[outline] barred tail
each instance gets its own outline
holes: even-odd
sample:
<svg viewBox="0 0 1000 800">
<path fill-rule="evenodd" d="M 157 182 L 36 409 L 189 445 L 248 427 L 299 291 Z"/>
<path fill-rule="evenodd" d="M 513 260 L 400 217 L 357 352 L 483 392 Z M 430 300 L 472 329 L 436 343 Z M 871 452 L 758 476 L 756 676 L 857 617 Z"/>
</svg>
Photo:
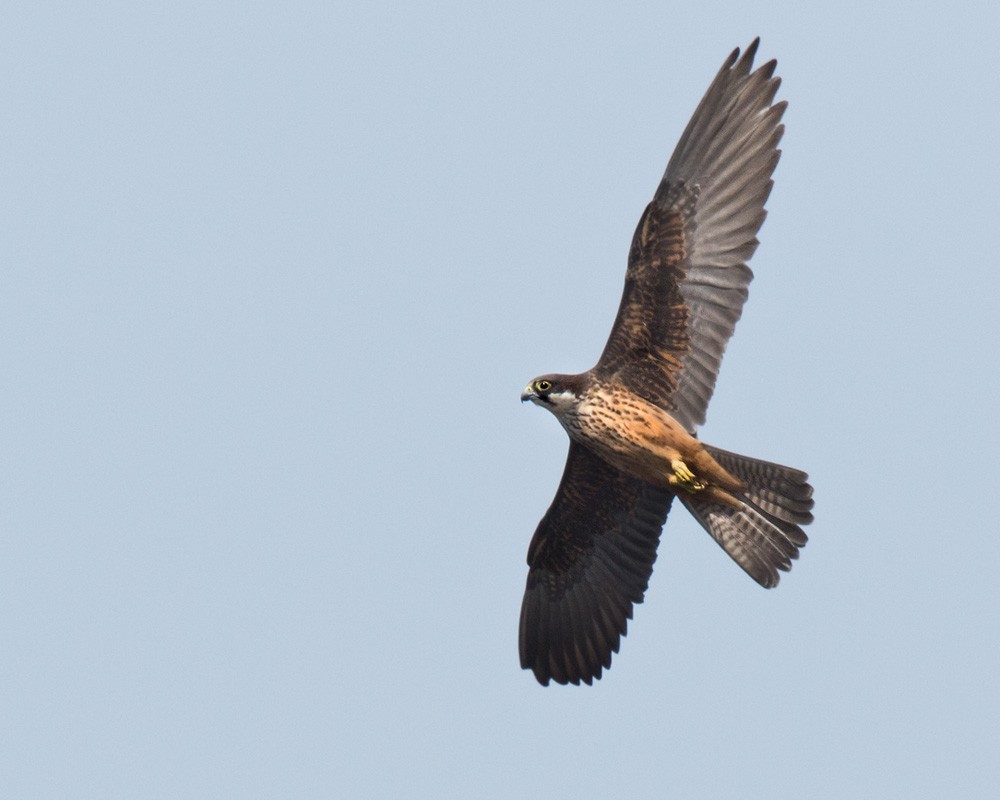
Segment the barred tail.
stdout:
<svg viewBox="0 0 1000 800">
<path fill-rule="evenodd" d="M 741 493 L 733 493 L 740 505 L 722 503 L 702 495 L 682 492 L 677 496 L 716 541 L 753 579 L 766 588 L 776 587 L 779 579 L 778 570 L 788 571 L 808 539 L 801 527 L 812 522 L 813 492 L 806 473 L 792 468 L 736 454 L 706 445 L 705 449 L 726 470 L 745 484 L 747 488 Z"/>
</svg>

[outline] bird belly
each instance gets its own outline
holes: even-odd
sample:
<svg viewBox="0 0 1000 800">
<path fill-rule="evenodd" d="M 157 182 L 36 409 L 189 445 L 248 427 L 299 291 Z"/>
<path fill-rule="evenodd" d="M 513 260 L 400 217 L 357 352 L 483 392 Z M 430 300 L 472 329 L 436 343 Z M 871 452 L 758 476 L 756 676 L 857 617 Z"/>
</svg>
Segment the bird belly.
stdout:
<svg viewBox="0 0 1000 800">
<path fill-rule="evenodd" d="M 618 398 L 613 401 L 596 400 L 583 403 L 577 410 L 575 424 L 566 426 L 571 436 L 621 471 L 651 483 L 666 486 L 675 460 L 692 461 L 698 451 L 702 450 L 700 443 L 666 412 L 635 397 Z"/>
</svg>

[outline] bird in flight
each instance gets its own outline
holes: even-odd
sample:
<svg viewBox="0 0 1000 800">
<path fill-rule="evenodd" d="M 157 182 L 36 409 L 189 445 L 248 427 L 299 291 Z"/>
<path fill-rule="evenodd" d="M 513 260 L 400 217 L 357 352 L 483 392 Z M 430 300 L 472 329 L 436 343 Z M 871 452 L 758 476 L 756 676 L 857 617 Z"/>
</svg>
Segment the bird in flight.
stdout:
<svg viewBox="0 0 1000 800">
<path fill-rule="evenodd" d="M 566 466 L 554 500 L 535 531 L 528 553 L 529 574 L 520 617 L 519 649 L 522 668 L 531 669 L 540 683 L 591 683 L 609 668 L 634 607 L 644 599 L 665 517 L 675 496 L 741 568 L 766 589 L 774 587 L 808 540 L 801 527 L 812 521 L 812 490 L 803 471 L 729 452 L 701 442 L 695 434 L 705 417 L 725 347 L 742 312 L 752 274 L 747 263 L 756 249 L 784 128 L 780 121 L 787 103 L 773 102 L 780 83 L 774 59 L 753 70 L 759 38 L 741 56 L 737 48 L 722 66 L 680 138 L 652 201 L 643 212 L 632 240 L 621 303 L 603 354 L 592 369 L 579 375 L 546 374 L 531 381 L 520 397 L 552 412 L 571 438 Z"/>
</svg>

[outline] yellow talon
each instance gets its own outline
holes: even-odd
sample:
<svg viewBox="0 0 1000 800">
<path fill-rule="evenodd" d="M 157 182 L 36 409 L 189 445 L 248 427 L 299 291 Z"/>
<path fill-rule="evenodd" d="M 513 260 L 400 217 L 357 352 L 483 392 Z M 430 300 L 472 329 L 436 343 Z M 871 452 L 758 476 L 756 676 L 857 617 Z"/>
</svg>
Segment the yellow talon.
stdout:
<svg viewBox="0 0 1000 800">
<path fill-rule="evenodd" d="M 696 478 L 694 474 L 682 460 L 677 459 L 671 462 L 671 466 L 674 474 L 668 477 L 668 483 L 673 486 L 678 486 L 691 493 L 703 490 L 708 484 Z"/>
<path fill-rule="evenodd" d="M 693 481 L 695 477 L 694 474 L 683 461 L 679 459 L 672 461 L 671 465 L 674 471 L 675 476 L 680 482 L 687 483 Z"/>
</svg>

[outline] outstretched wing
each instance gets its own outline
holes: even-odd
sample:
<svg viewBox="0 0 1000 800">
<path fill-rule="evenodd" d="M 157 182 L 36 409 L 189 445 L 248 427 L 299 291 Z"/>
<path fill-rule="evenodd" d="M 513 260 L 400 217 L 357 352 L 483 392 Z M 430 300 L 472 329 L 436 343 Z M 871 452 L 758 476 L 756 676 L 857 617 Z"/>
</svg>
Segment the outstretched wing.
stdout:
<svg viewBox="0 0 1000 800">
<path fill-rule="evenodd" d="M 674 495 L 623 474 L 580 445 L 571 442 L 563 478 L 553 502 L 534 534 L 528 553 L 529 574 L 520 617 L 520 655 L 522 667 L 532 669 L 539 683 L 590 683 L 610 666 L 612 652 L 617 652 L 634 604 L 641 603 L 651 575 L 660 533 Z"/>
<path fill-rule="evenodd" d="M 773 60 L 751 72 L 759 40 L 753 41 L 741 58 L 737 48 L 720 70 L 681 136 L 652 202 L 643 213 L 632 242 L 622 301 L 609 340 L 594 372 L 597 377 L 616 380 L 668 411 L 692 433 L 703 422 L 725 348 L 741 315 L 753 275 L 747 264 L 758 244 L 757 233 L 766 216 L 764 206 L 773 184 L 771 176 L 781 154 L 777 147 L 784 129 L 780 122 L 786 102 L 772 103 L 781 80 L 773 75 L 776 64 Z"/>
</svg>

